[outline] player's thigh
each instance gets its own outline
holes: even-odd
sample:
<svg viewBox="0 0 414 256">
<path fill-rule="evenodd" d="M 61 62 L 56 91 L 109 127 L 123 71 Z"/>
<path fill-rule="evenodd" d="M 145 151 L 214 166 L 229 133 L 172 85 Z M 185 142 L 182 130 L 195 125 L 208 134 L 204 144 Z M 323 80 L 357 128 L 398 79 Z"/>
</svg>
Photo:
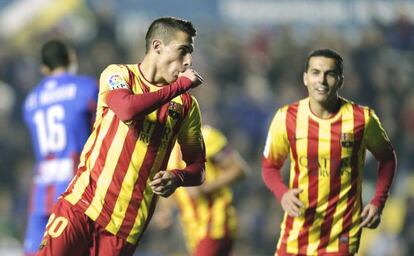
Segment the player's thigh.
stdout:
<svg viewBox="0 0 414 256">
<path fill-rule="evenodd" d="M 45 231 L 45 227 L 49 217 L 49 215 L 41 214 L 29 214 L 27 224 L 25 237 L 24 244 L 25 255 L 34 255 L 37 251 Z"/>
<path fill-rule="evenodd" d="M 216 239 L 212 239 L 208 237 L 202 239 L 197 245 L 194 252 L 194 256 L 227 256 L 232 255 L 232 250 L 234 241 L 232 239 L 228 238 Z"/>
<path fill-rule="evenodd" d="M 53 212 L 49 218 L 43 238 L 39 247 L 38 255 L 62 256 L 81 255 L 85 255 L 91 245 L 90 230 L 91 225 L 86 215 L 81 211 L 74 207 L 63 199 L 60 199 L 54 207 Z"/>
<path fill-rule="evenodd" d="M 131 256 L 135 253 L 136 246 L 127 242 L 126 239 L 121 238 L 110 233 L 103 228 L 96 224 L 95 224 L 93 244 L 89 251 L 89 256 L 98 256 L 102 255 L 109 256 Z"/>
</svg>

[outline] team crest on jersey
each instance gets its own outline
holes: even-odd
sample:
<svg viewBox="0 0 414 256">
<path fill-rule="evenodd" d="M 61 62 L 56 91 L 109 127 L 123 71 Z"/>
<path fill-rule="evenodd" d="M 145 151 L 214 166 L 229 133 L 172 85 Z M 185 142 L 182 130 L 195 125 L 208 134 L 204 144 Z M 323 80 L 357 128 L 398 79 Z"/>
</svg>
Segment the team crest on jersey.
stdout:
<svg viewBox="0 0 414 256">
<path fill-rule="evenodd" d="M 118 89 L 128 89 L 128 84 L 117 74 L 110 76 L 108 82 L 111 89 L 111 90 Z"/>
<path fill-rule="evenodd" d="M 340 141 L 342 146 L 343 147 L 347 148 L 351 148 L 354 144 L 354 138 L 353 133 L 341 133 Z"/>
<path fill-rule="evenodd" d="M 183 111 L 183 107 L 182 105 L 175 102 L 171 102 L 169 103 L 168 112 L 169 116 L 171 116 L 171 118 L 175 119 L 175 120 L 179 118 L 181 115 Z"/>
</svg>

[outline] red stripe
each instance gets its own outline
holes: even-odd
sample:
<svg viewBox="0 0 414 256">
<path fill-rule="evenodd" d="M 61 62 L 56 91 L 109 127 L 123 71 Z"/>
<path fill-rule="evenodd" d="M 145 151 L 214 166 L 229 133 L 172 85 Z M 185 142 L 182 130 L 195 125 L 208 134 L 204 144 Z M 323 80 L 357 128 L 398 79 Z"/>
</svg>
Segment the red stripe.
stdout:
<svg viewBox="0 0 414 256">
<path fill-rule="evenodd" d="M 293 189 L 298 187 L 299 170 L 297 153 L 295 136 L 296 132 L 297 118 L 298 107 L 299 103 L 296 103 L 289 106 L 287 110 L 286 123 L 287 134 L 291 149 L 293 160 L 295 164 L 295 173 L 293 183 Z M 286 214 L 286 222 L 284 231 L 282 239 L 280 244 L 280 248 L 277 253 L 287 253 L 287 245 L 289 234 L 293 226 L 294 219 L 290 216 Z"/>
<path fill-rule="evenodd" d="M 135 127 L 130 127 L 125 138 L 125 140 L 116 165 L 114 171 L 111 182 L 105 196 L 104 202 L 105 210 L 101 212 L 96 221 L 98 223 L 102 226 L 106 227 L 110 221 L 117 199 L 122 189 L 122 183 L 124 179 L 127 172 L 136 143 L 139 135 L 134 128 Z"/>
<path fill-rule="evenodd" d="M 191 95 L 187 92 L 183 94 L 181 94 L 181 98 L 183 103 L 183 109 L 184 111 L 183 116 L 186 117 L 188 113 L 191 108 L 192 104 L 192 99 Z"/>
<path fill-rule="evenodd" d="M 173 130 L 173 132 L 170 138 L 175 138 L 178 133 L 180 130 L 181 126 L 189 111 L 188 110 L 191 106 L 191 96 L 188 100 L 188 97 L 183 97 L 183 94 L 181 98 L 182 99 L 183 105 L 183 113 L 181 117 L 175 124 Z M 161 169 L 165 169 L 167 167 L 168 163 L 171 153 L 173 147 L 176 141 L 177 140 L 170 139 L 166 150 L 166 154 L 164 158 L 163 162 L 161 166 Z M 187 96 L 189 96 L 188 93 Z"/>
<path fill-rule="evenodd" d="M 360 171 L 358 168 L 358 157 L 363 135 L 365 122 L 364 117 L 364 112 L 362 108 L 353 104 L 353 110 L 354 126 L 353 130 L 354 134 L 354 143 L 352 151 L 351 162 L 351 188 L 348 194 L 347 206 L 345 211 L 343 225 L 343 233 L 340 238 L 340 252 L 349 252 L 349 231 L 353 225 L 352 218 L 354 207 L 356 200 L 362 201 L 362 199 L 357 197 L 358 176 Z"/>
<path fill-rule="evenodd" d="M 134 190 L 129 204 L 122 224 L 120 229 L 118 235 L 122 236 L 127 237 L 131 231 L 135 222 L 135 219 L 138 213 L 143 196 L 146 185 L 147 180 L 149 176 L 158 151 L 165 128 L 164 124 L 166 119 L 166 112 L 167 114 L 169 103 L 163 105 L 159 111 L 157 116 L 158 120 L 155 127 L 148 146 L 147 151 L 142 164 L 139 170 L 139 176 L 135 186 L 136 189 Z M 152 215 L 152 212 L 149 212 L 149 215 Z"/>
<path fill-rule="evenodd" d="M 78 179 L 85 170 L 86 172 L 86 166 L 79 166 L 77 171 L 76 175 L 70 185 L 67 189 L 64 195 L 68 194 L 72 192 L 73 188 L 76 183 Z M 86 162 L 95 147 L 98 136 L 95 136 L 94 142 L 89 150 L 85 155 L 85 162 Z M 109 108 L 104 108 L 102 113 L 101 120 L 105 117 L 108 112 Z M 97 128 L 96 129 L 96 133 L 94 134 L 98 135 L 100 131 L 101 127 L 101 122 Z"/>
<path fill-rule="evenodd" d="M 148 226 L 153 215 L 158 199 L 158 197 L 154 196 L 153 196 L 150 203 L 149 210 L 149 214 L 144 225 L 143 231 L 139 234 L 137 241 L 137 245 L 139 240 L 140 241 L 141 238 Z"/>
<path fill-rule="evenodd" d="M 89 184 L 86 188 L 82 195 L 81 200 L 78 201 L 76 205 L 80 207 L 81 209 L 86 210 L 90 205 L 92 201 L 96 191 L 96 183 L 103 170 L 107 157 L 108 151 L 112 144 L 115 136 L 118 130 L 119 120 L 115 115 L 112 119 L 110 126 L 107 133 L 103 139 L 101 145 L 99 149 L 99 155 L 90 171 L 90 180 Z"/>
<path fill-rule="evenodd" d="M 319 124 L 315 121 L 310 118 L 308 120 L 308 145 L 307 151 L 308 173 L 308 197 L 309 207 L 305 211 L 304 215 L 305 221 L 299 233 L 298 242 L 299 250 L 299 254 L 303 254 L 306 255 L 308 245 L 309 235 L 309 229 L 313 222 L 314 221 L 316 209 L 318 201 L 318 193 L 319 171 L 319 163 L 318 165 L 319 157 L 318 151 L 319 139 Z"/>
<path fill-rule="evenodd" d="M 318 247 L 318 253 L 325 253 L 328 245 L 332 227 L 334 214 L 337 206 L 340 192 L 341 184 L 341 178 L 340 174 L 341 168 L 341 146 L 340 141 L 342 125 L 342 119 L 340 119 L 335 122 L 331 124 L 331 130 L 330 153 L 330 187 L 328 201 L 328 205 L 324 219 L 320 231 L 320 243 Z"/>
</svg>

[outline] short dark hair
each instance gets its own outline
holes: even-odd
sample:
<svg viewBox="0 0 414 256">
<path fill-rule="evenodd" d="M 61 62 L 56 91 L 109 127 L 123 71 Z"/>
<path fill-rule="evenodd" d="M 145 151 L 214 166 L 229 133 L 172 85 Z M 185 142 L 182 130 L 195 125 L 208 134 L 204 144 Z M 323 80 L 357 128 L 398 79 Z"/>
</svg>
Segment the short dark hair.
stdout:
<svg viewBox="0 0 414 256">
<path fill-rule="evenodd" d="M 338 52 L 335 51 L 331 49 L 325 48 L 326 49 L 321 49 L 315 50 L 309 53 L 309 54 L 307 57 L 305 65 L 305 71 L 306 73 L 309 67 L 309 62 L 312 57 L 322 57 L 331 58 L 335 60 L 336 64 L 336 68 L 340 76 L 341 75 L 342 77 L 343 73 L 343 59 Z"/>
<path fill-rule="evenodd" d="M 42 47 L 41 51 L 41 55 L 42 63 L 52 70 L 58 67 L 65 67 L 69 66 L 70 63 L 69 50 L 68 46 L 66 44 L 59 40 L 54 39 L 45 43 Z"/>
<path fill-rule="evenodd" d="M 193 25 L 190 21 L 179 18 L 173 17 L 162 17 L 153 21 L 149 27 L 145 37 L 146 43 L 146 54 L 150 50 L 152 40 L 157 37 L 161 38 L 168 43 L 172 38 L 176 31 L 182 31 L 186 33 L 192 37 L 196 37 L 196 30 Z"/>
</svg>

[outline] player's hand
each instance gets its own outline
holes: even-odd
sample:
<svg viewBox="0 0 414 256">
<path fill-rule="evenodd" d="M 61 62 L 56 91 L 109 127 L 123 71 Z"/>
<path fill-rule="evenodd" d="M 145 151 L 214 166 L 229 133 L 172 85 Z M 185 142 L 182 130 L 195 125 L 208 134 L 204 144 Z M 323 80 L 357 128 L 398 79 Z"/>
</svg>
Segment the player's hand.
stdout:
<svg viewBox="0 0 414 256">
<path fill-rule="evenodd" d="M 200 74 L 193 69 L 191 68 L 187 68 L 186 70 L 178 75 L 178 77 L 183 76 L 184 76 L 191 80 L 192 82 L 191 88 L 194 88 L 200 85 L 204 82 L 204 80 Z"/>
<path fill-rule="evenodd" d="M 294 217 L 298 217 L 300 214 L 301 210 L 304 206 L 304 204 L 300 201 L 298 195 L 304 190 L 302 189 L 297 188 L 293 189 L 289 189 L 286 193 L 283 194 L 281 201 L 281 205 L 283 209 L 289 216 Z"/>
<path fill-rule="evenodd" d="M 154 194 L 164 197 L 168 197 L 169 196 L 175 191 L 178 186 L 178 181 L 177 183 L 176 177 L 173 173 L 166 171 L 160 171 L 154 175 L 153 179 L 150 183 L 150 185 L 152 189 Z"/>
<path fill-rule="evenodd" d="M 379 209 L 378 208 L 378 207 L 372 204 L 367 204 L 364 208 L 361 214 L 362 221 L 359 226 L 361 228 L 368 228 L 373 229 L 377 228 L 380 223 L 381 218 Z"/>
</svg>

